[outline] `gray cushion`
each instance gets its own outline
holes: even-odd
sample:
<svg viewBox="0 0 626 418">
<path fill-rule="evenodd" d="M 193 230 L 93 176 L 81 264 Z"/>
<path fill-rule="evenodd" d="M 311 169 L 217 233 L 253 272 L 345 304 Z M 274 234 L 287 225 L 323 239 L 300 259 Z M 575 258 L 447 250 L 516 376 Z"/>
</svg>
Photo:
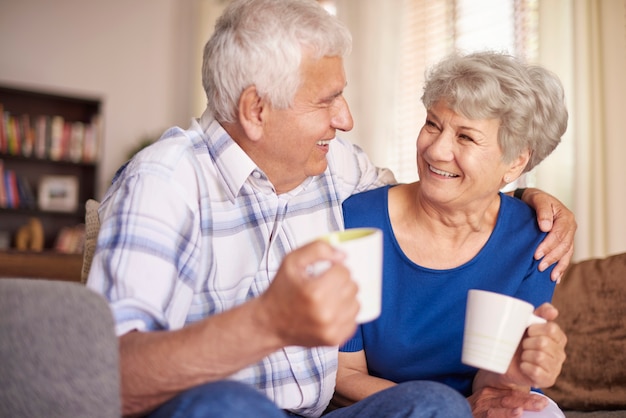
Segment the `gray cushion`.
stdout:
<svg viewBox="0 0 626 418">
<path fill-rule="evenodd" d="M 105 299 L 77 283 L 28 279 L 0 279 L 0 417 L 119 417 L 121 409 L 118 363 L 118 351 L 111 312 Z"/>
</svg>

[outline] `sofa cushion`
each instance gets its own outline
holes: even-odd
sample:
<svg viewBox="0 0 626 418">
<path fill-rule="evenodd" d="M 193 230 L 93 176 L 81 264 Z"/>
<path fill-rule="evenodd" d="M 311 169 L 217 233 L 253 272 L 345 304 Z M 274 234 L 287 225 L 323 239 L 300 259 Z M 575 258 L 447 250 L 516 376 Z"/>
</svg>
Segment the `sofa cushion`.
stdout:
<svg viewBox="0 0 626 418">
<path fill-rule="evenodd" d="M 22 418 L 27 417 L 66 418 L 70 417 L 117 418 L 121 417 L 121 406 L 118 364 L 118 347 L 114 329 L 114 320 L 107 301 L 100 295 L 77 283 L 29 279 L 8 279 L 2 278 L 0 285 L 0 417 Z"/>
<path fill-rule="evenodd" d="M 556 288 L 553 303 L 560 311 L 557 321 L 568 336 L 566 350 L 567 357 L 562 372 L 554 387 L 545 390 L 546 394 L 556 401 L 562 409 L 585 410 L 614 409 L 626 409 L 626 252 L 602 259 L 593 259 L 571 264 L 561 282 Z"/>
</svg>

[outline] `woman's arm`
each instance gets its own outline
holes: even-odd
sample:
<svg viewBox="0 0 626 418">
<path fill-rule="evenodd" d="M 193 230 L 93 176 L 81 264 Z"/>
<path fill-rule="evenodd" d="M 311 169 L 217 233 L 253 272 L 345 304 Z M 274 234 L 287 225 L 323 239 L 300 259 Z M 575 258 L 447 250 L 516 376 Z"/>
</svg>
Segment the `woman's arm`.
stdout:
<svg viewBox="0 0 626 418">
<path fill-rule="evenodd" d="M 383 390 L 395 385 L 393 382 L 369 375 L 364 350 L 356 352 L 339 352 L 335 393 L 331 405 L 335 407 L 341 407 L 348 406 L 372 394 Z"/>
</svg>

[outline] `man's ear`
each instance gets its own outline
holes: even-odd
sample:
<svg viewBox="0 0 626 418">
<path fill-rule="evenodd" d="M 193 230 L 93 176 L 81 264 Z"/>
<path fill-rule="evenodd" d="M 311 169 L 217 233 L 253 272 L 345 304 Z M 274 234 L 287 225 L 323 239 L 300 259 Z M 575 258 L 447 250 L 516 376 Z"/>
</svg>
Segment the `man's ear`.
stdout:
<svg viewBox="0 0 626 418">
<path fill-rule="evenodd" d="M 253 141 L 259 140 L 263 134 L 263 125 L 262 114 L 265 103 L 258 94 L 255 86 L 249 86 L 244 90 L 240 96 L 238 104 L 238 114 L 240 123 L 245 132 L 246 136 Z"/>
<path fill-rule="evenodd" d="M 531 154 L 531 150 L 525 150 L 517 157 L 512 161 L 509 168 L 505 174 L 504 178 L 513 179 L 508 181 L 509 182 L 513 181 L 521 176 L 530 159 Z"/>
</svg>

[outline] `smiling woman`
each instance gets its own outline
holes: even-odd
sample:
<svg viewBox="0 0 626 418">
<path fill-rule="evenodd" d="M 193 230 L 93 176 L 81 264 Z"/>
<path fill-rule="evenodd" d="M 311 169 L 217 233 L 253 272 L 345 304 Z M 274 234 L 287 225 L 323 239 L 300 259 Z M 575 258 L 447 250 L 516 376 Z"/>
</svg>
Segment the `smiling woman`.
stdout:
<svg viewBox="0 0 626 418">
<path fill-rule="evenodd" d="M 538 163 L 556 147 L 567 126 L 567 113 L 560 81 L 550 72 L 504 54 L 484 52 L 449 56 L 428 71 L 422 101 L 427 110 L 426 120 L 417 140 L 417 163 L 421 181 L 374 190 L 351 196 L 343 204 L 345 228 L 374 227 L 384 231 L 383 306 L 379 319 L 360 325 L 354 336 L 340 350 L 336 389 L 339 399 L 360 400 L 393 384 L 421 380 L 434 380 L 450 386 L 468 398 L 475 416 L 503 409 L 501 401 L 507 397 L 509 413 L 516 408 L 535 410 L 529 403 L 536 402 L 541 410 L 550 400 L 529 393 L 531 387 L 547 387 L 553 385 L 565 358 L 565 336 L 553 321 L 558 312 L 549 304 L 555 286 L 550 277 L 551 269 L 540 272 L 533 254 L 544 235 L 535 224 L 533 211 L 521 201 L 499 192 L 503 185 Z M 548 323 L 532 325 L 505 374 L 499 374 L 474 368 L 460 363 L 466 300 L 469 289 L 483 289 L 529 301 Z"/>
</svg>

